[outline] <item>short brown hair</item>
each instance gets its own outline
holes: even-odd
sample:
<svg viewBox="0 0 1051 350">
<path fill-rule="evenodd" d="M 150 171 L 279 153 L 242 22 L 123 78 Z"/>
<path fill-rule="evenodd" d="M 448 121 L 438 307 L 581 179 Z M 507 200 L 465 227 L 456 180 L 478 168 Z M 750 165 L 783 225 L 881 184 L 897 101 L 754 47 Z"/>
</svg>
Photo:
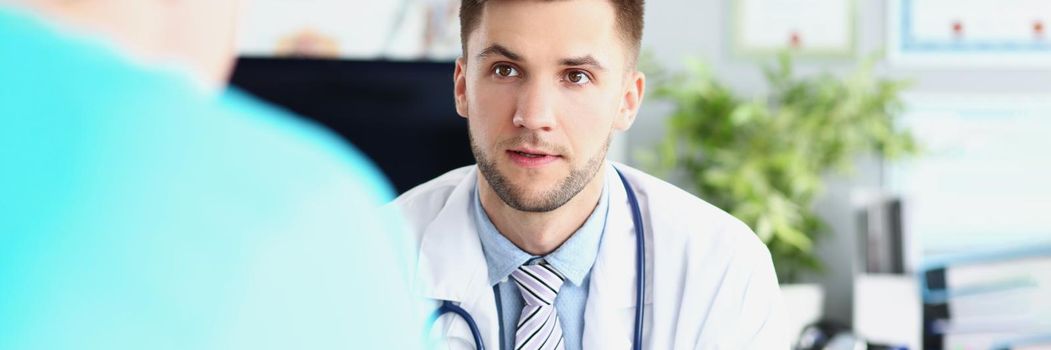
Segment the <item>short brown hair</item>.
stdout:
<svg viewBox="0 0 1051 350">
<path fill-rule="evenodd" d="M 609 0 L 613 6 L 617 17 L 617 23 L 621 29 L 622 38 L 630 50 L 632 63 L 636 60 L 639 52 L 644 24 L 644 0 Z M 459 13 L 460 17 L 462 51 L 463 50 L 465 57 L 468 36 L 478 25 L 483 7 L 485 3 L 493 0 L 462 0 Z"/>
</svg>

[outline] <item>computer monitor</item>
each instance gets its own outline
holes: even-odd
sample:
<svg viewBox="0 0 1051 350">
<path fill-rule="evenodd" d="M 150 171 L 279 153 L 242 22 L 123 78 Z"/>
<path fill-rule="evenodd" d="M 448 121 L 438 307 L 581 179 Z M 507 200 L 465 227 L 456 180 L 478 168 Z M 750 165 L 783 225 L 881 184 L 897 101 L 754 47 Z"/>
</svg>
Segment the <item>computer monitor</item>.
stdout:
<svg viewBox="0 0 1051 350">
<path fill-rule="evenodd" d="M 232 77 L 233 85 L 264 100 L 286 108 L 327 127 L 339 134 L 371 158 L 388 177 L 399 194 L 448 171 L 474 162 L 469 146 L 466 121 L 455 112 L 452 77 L 454 64 L 450 62 L 321 60 L 314 59 L 262 58 L 240 58 Z"/>
</svg>

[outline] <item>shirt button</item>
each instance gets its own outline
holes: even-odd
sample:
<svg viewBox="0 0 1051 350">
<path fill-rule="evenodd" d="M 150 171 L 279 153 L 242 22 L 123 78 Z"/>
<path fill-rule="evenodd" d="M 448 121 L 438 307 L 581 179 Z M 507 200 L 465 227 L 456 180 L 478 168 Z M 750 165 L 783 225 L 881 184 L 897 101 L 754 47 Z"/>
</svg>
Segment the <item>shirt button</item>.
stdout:
<svg viewBox="0 0 1051 350">
<path fill-rule="evenodd" d="M 508 279 L 506 278 L 508 277 L 505 277 L 501 279 L 500 282 L 501 283 L 506 283 Z"/>
</svg>

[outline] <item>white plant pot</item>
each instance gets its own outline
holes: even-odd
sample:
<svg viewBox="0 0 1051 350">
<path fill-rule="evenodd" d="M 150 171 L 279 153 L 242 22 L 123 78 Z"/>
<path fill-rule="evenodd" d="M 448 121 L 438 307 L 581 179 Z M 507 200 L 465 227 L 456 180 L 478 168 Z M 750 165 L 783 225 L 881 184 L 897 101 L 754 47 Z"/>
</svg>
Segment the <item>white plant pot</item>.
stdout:
<svg viewBox="0 0 1051 350">
<path fill-rule="evenodd" d="M 822 318 L 823 314 L 824 291 L 821 285 L 817 284 L 784 284 L 780 286 L 784 304 L 784 314 L 786 322 L 786 332 L 793 345 L 805 326 L 817 321 Z"/>
</svg>

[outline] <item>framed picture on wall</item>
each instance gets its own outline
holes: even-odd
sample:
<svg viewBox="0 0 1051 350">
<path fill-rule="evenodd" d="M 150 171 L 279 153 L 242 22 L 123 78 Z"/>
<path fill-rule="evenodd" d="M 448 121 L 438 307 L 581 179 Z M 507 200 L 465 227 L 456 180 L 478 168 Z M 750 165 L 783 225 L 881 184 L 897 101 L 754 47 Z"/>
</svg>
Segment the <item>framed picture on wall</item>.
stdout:
<svg viewBox="0 0 1051 350">
<path fill-rule="evenodd" d="M 998 68 L 1051 67 L 1051 1 L 1041 0 L 889 0 L 888 5 L 887 42 L 889 59 L 894 64 L 910 66 L 939 67 L 985 67 Z"/>
<path fill-rule="evenodd" d="M 786 50 L 806 56 L 837 58 L 850 58 L 855 52 L 855 41 L 854 0 L 731 0 L 731 8 L 733 21 L 731 35 L 732 50 L 736 55 L 751 56 L 762 56 L 771 55 Z"/>
</svg>

